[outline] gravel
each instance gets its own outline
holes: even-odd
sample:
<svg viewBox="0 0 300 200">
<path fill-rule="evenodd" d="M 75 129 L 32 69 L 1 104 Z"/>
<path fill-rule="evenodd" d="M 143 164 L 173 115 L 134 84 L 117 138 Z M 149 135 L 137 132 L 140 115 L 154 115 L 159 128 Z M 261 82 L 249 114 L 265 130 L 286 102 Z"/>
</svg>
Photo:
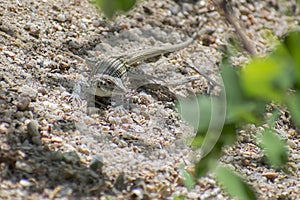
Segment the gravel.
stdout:
<svg viewBox="0 0 300 200">
<path fill-rule="evenodd" d="M 71 101 L 72 84 L 88 77 L 89 68 L 85 62 L 85 58 L 120 55 L 164 44 L 177 43 L 185 40 L 201 29 L 211 30 L 185 49 L 140 64 L 145 73 L 158 78 L 163 84 L 185 79 L 198 74 L 187 67 L 184 61 L 188 59 L 213 79 L 218 80 L 218 64 L 221 60 L 221 48 L 228 45 L 228 39 L 235 36 L 232 28 L 226 24 L 218 12 L 214 11 L 210 3 L 201 0 L 194 4 L 188 3 L 178 4 L 170 0 L 140 1 L 134 10 L 111 21 L 104 18 L 88 1 L 40 0 L 8 1 L 0 1 L 0 189 L 0 199 L 107 199 L 110 195 L 114 199 L 173 199 L 174 195 L 183 195 L 188 199 L 230 199 L 221 189 L 211 174 L 199 179 L 194 189 L 187 189 L 180 174 L 180 168 L 192 169 L 195 155 L 188 142 L 195 134 L 194 128 L 180 118 L 177 110 L 163 102 L 155 100 L 151 95 L 132 91 L 131 97 L 134 101 L 129 109 L 118 106 L 109 108 L 98 114 L 88 115 L 86 111 L 86 101 L 77 102 Z M 250 129 L 240 130 L 238 143 L 223 150 L 225 154 L 219 161 L 246 176 L 249 183 L 257 189 L 259 199 L 270 199 L 283 198 L 296 199 L 300 197 L 299 158 L 299 137 L 298 130 L 294 129 L 284 112 L 278 124 L 279 133 L 287 140 L 291 154 L 289 164 L 289 174 L 271 169 L 265 163 L 261 149 L 256 144 L 254 135 L 261 127 L 250 126 Z M 271 43 L 272 37 L 281 37 L 289 30 L 298 26 L 299 18 L 291 2 L 264 1 L 258 2 L 234 1 L 234 8 L 245 28 L 246 34 L 250 37 L 260 54 L 264 54 L 273 48 Z M 170 87 L 173 92 L 181 96 L 198 93 L 213 93 L 215 88 L 210 88 L 206 79 L 200 77 L 197 81 Z M 249 57 L 241 52 L 232 57 L 232 64 L 241 65 L 249 61 Z"/>
</svg>

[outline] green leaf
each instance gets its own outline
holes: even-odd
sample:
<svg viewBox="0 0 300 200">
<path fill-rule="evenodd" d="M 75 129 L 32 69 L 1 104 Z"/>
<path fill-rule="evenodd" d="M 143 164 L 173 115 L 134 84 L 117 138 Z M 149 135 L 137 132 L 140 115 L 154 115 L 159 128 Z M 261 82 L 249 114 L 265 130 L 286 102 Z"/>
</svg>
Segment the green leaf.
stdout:
<svg viewBox="0 0 300 200">
<path fill-rule="evenodd" d="M 182 167 L 180 169 L 180 173 L 183 179 L 185 185 L 188 189 L 192 189 L 194 187 L 195 183 L 194 177 Z"/>
<path fill-rule="evenodd" d="M 253 99 L 249 99 L 245 94 L 245 92 L 241 86 L 240 70 L 232 66 L 225 60 L 223 60 L 222 73 L 222 77 L 224 82 L 226 93 L 227 103 L 228 103 L 227 107 L 227 111 L 226 123 L 233 123 L 250 122 L 252 123 L 257 121 L 257 114 L 262 112 L 264 108 L 264 102 L 258 101 L 253 101 Z"/>
<path fill-rule="evenodd" d="M 244 101 L 244 93 L 243 93 L 241 85 L 239 84 L 240 82 L 239 72 L 238 68 L 234 68 L 233 66 L 229 64 L 227 60 L 223 60 L 221 71 L 222 78 L 224 83 L 227 100 L 228 103 L 233 105 L 234 104 L 239 104 Z"/>
<path fill-rule="evenodd" d="M 174 195 L 174 200 L 185 200 L 185 199 L 184 195 Z"/>
<path fill-rule="evenodd" d="M 126 12 L 128 11 L 135 5 L 136 1 L 137 0 L 94 0 L 94 5 L 95 3 L 96 7 L 100 8 L 100 9 L 108 18 L 112 18 L 117 12 L 121 11 Z"/>
<path fill-rule="evenodd" d="M 288 150 L 287 150 L 285 142 L 284 142 L 279 138 L 275 132 L 270 129 L 266 129 L 268 130 L 263 131 L 260 139 L 261 139 L 260 145 L 264 150 L 268 160 L 271 165 L 276 168 L 282 168 L 284 164 L 288 161 Z"/>
<path fill-rule="evenodd" d="M 286 97 L 287 104 L 291 113 L 292 117 L 292 119 L 296 124 L 299 128 L 300 126 L 300 94 L 298 90 L 296 93 L 297 94 L 294 94 L 290 96 L 287 99 Z"/>
<path fill-rule="evenodd" d="M 290 33 L 289 34 L 285 39 L 284 43 L 288 51 L 293 58 L 294 61 L 296 65 L 296 70 L 298 82 L 298 87 L 300 87 L 300 44 L 300 33 L 299 31 L 295 31 Z"/>
<path fill-rule="evenodd" d="M 279 116 L 279 110 L 278 112 L 277 110 L 272 113 L 272 114 L 266 121 L 269 127 L 272 128 L 275 126 L 275 123 Z"/>
<path fill-rule="evenodd" d="M 262 105 L 258 104 L 261 102 L 248 101 L 244 100 L 246 101 L 239 103 L 241 104 L 230 104 L 228 105 L 227 122 L 230 123 L 241 123 L 246 122 L 250 123 L 255 123 L 257 122 L 257 118 L 256 113 L 257 115 L 259 111 L 263 111 L 263 109 Z"/>
<path fill-rule="evenodd" d="M 286 59 L 284 59 L 284 55 L 273 55 L 264 59 L 260 58 L 256 58 L 251 61 L 245 68 L 241 73 L 242 85 L 247 95 L 263 100 L 270 101 L 274 100 L 277 101 L 283 101 L 285 98 L 285 94 L 288 88 L 293 84 L 292 73 L 293 70 Z"/>
<path fill-rule="evenodd" d="M 218 167 L 216 170 L 216 177 L 218 181 L 228 193 L 230 196 L 235 197 L 240 200 L 251 200 L 256 199 L 256 196 L 254 192 L 250 186 L 243 181 L 243 179 L 230 170 L 224 167 Z"/>
</svg>

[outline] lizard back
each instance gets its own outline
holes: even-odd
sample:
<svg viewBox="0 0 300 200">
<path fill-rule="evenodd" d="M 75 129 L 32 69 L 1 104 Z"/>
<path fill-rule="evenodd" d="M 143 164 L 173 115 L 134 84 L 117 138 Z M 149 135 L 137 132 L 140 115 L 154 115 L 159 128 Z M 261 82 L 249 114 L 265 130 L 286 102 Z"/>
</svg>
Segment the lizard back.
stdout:
<svg viewBox="0 0 300 200">
<path fill-rule="evenodd" d="M 91 77 L 97 74 L 106 74 L 115 77 L 120 78 L 130 70 L 132 65 L 136 63 L 150 58 L 179 50 L 184 48 L 191 44 L 195 39 L 196 35 L 184 42 L 178 44 L 170 45 L 166 45 L 159 47 L 157 47 L 136 52 L 126 56 L 112 57 L 98 61 L 93 68 L 91 73 Z"/>
</svg>

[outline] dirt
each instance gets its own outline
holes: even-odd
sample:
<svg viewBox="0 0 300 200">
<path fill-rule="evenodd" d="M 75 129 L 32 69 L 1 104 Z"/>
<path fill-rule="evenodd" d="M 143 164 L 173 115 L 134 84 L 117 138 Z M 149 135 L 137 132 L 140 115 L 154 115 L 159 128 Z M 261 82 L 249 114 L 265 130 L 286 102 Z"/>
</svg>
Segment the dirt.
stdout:
<svg viewBox="0 0 300 200">
<path fill-rule="evenodd" d="M 215 181 L 212 173 L 198 180 L 194 189 L 187 189 L 180 173 L 181 167 L 191 171 L 197 154 L 189 147 L 189 142 L 195 134 L 195 129 L 180 117 L 178 111 L 172 102 L 159 101 L 152 95 L 132 89 L 127 97 L 133 101 L 127 106 L 127 99 L 121 99 L 122 106 L 110 106 L 98 113 L 90 115 L 87 112 L 85 99 L 75 99 L 72 95 L 74 83 L 87 80 L 90 70 L 86 58 L 100 58 L 128 54 L 152 47 L 178 43 L 187 40 L 196 32 L 205 31 L 193 44 L 181 50 L 140 63 L 136 68 L 143 69 L 146 79 L 153 78 L 160 84 L 165 85 L 175 94 L 182 97 L 199 93 L 208 95 L 218 93 L 218 87 L 189 67 L 187 63 L 191 63 L 211 79 L 217 82 L 221 81 L 218 75 L 223 49 L 230 47 L 229 41 L 236 38 L 235 31 L 214 8 L 210 2 L 204 1 L 190 2 L 153 0 L 140 1 L 133 10 L 112 20 L 106 19 L 88 0 L 37 0 L 11 1 L 5 0 L 0 2 L 0 179 L 0 199 L 173 199 L 175 195 L 183 195 L 188 199 L 230 199 Z M 262 152 L 255 142 L 255 135 L 263 128 L 252 125 L 238 133 L 238 142 L 233 146 L 225 149 L 221 162 L 248 178 L 248 182 L 255 188 L 259 199 L 296 199 L 300 197 L 299 160 L 299 132 L 292 126 L 288 112 L 283 111 L 276 130 L 287 142 L 290 152 L 289 173 L 272 169 L 265 163 Z M 276 38 L 282 38 L 290 29 L 299 28 L 298 10 L 293 1 L 271 1 L 233 1 L 234 10 L 246 34 L 260 55 L 264 55 L 274 47 L 272 42 Z M 230 58 L 233 64 L 239 66 L 250 61 L 246 51 L 240 49 Z M 186 81 L 189 77 L 199 77 L 195 80 Z"/>
</svg>

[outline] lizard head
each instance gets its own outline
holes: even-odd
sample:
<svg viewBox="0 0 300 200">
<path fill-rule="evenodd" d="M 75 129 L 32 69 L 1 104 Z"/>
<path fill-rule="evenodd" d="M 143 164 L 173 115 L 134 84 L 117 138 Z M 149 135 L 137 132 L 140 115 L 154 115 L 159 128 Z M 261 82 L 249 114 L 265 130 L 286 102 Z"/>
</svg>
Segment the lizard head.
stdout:
<svg viewBox="0 0 300 200">
<path fill-rule="evenodd" d="M 91 92 L 97 96 L 102 97 L 109 97 L 113 95 L 114 94 L 123 94 L 127 91 L 120 78 L 118 78 L 103 74 L 98 74 L 100 75 L 95 75 L 91 80 Z"/>
</svg>

